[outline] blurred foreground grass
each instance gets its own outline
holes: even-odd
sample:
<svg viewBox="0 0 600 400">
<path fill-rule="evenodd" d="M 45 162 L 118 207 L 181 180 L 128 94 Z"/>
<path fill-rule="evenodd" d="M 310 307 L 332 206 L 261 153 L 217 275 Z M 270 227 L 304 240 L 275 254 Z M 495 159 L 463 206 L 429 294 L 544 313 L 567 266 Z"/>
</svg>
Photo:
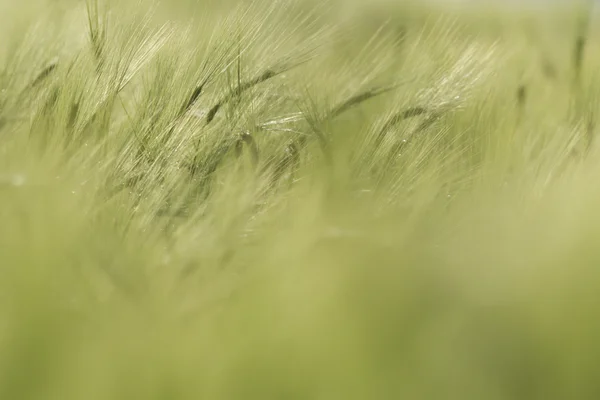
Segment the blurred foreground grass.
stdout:
<svg viewBox="0 0 600 400">
<path fill-rule="evenodd" d="M 600 292 L 600 149 L 597 142 L 600 83 L 600 45 L 598 25 L 584 2 L 541 11 L 461 10 L 387 1 L 366 4 L 346 2 L 200 2 L 180 0 L 154 6 L 149 2 L 1 1 L 0 9 L 0 399 L 503 399 L 599 399 L 600 322 L 595 320 Z"/>
</svg>

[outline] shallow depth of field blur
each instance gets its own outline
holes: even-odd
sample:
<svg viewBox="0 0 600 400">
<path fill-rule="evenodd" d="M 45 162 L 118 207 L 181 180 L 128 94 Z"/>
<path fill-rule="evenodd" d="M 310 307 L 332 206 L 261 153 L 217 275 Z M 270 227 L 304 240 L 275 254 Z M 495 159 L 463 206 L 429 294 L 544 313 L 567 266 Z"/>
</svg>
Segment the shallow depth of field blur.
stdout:
<svg viewBox="0 0 600 400">
<path fill-rule="evenodd" d="M 575 0 L 519 9 L 496 1 L 462 6 L 456 2 L 307 0 L 175 0 L 154 3 L 150 0 L 0 0 L 0 400 L 351 399 L 599 399 L 600 271 L 600 21 L 592 2 Z"/>
</svg>

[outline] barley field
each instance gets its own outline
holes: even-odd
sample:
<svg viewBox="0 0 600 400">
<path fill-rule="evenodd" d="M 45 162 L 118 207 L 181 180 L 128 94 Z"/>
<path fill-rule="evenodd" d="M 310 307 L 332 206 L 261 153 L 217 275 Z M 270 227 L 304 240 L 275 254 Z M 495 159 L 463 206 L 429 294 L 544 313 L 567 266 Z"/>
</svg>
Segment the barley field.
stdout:
<svg viewBox="0 0 600 400">
<path fill-rule="evenodd" d="M 463 7 L 451 2 L 329 0 L 171 0 L 0 0 L 0 400 L 359 399 L 553 400 L 600 398 L 600 341 L 600 163 L 600 26 L 593 2 L 575 1 L 520 8 L 489 2 Z"/>
</svg>

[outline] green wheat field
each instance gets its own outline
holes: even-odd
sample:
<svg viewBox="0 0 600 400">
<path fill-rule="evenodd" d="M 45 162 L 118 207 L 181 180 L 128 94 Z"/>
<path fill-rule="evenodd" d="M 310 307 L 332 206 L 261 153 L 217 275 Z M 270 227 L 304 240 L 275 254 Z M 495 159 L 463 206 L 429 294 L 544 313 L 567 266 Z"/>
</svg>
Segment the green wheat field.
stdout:
<svg viewBox="0 0 600 400">
<path fill-rule="evenodd" d="M 164 0 L 0 0 L 0 400 L 356 399 L 531 400 L 600 399 L 600 19 L 587 0 L 515 9 L 499 3 L 467 7 L 417 1 L 299 0 Z"/>
</svg>

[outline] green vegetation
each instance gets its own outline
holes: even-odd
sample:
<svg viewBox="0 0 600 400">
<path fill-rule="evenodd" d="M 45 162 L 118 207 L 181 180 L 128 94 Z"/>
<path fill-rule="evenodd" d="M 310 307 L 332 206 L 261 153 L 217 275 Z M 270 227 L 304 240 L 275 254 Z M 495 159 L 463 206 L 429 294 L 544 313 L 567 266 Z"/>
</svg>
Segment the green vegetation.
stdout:
<svg viewBox="0 0 600 400">
<path fill-rule="evenodd" d="M 600 297 L 600 146 L 597 140 L 600 105 L 600 26 L 585 2 L 542 10 L 460 10 L 405 2 L 291 1 L 166 1 L 161 4 L 131 1 L 1 0 L 0 11 L 0 400 L 208 399 L 599 399 L 600 322 L 595 319 Z"/>
</svg>

